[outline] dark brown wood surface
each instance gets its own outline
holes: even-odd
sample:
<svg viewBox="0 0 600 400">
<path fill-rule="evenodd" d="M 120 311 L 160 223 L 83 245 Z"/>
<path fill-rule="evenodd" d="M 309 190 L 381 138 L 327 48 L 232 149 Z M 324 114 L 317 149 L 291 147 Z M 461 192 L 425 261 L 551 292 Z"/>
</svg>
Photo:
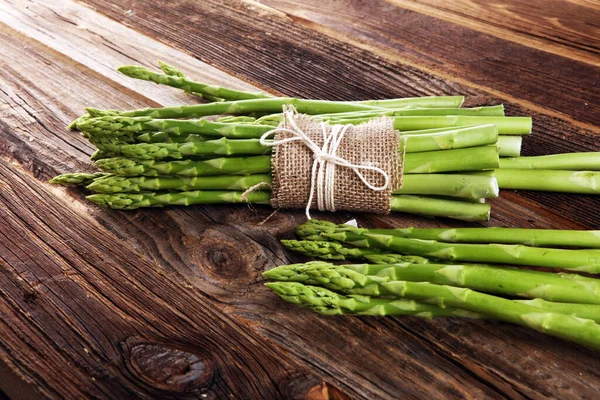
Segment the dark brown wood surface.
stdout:
<svg viewBox="0 0 600 400">
<path fill-rule="evenodd" d="M 121 77 L 112 70 L 125 63 L 153 64 L 158 57 L 179 66 L 190 75 L 206 81 L 243 88 L 258 88 L 278 94 L 331 99 L 357 99 L 465 93 L 469 105 L 505 103 L 510 114 L 534 116 L 534 135 L 525 139 L 524 154 L 599 150 L 600 117 L 598 3 L 584 0 L 519 2 L 406 0 L 374 1 L 209 1 L 0 0 L 0 392 L 11 398 L 256 398 L 342 399 L 349 398 L 599 398 L 600 364 L 597 353 L 532 331 L 502 323 L 451 319 L 423 320 L 415 318 L 324 318 L 281 302 L 263 287 L 260 272 L 277 265 L 302 259 L 286 251 L 277 240 L 292 236 L 293 227 L 304 220 L 303 212 L 281 212 L 260 224 L 272 211 L 267 208 L 209 206 L 123 212 L 102 210 L 86 203 L 81 192 L 47 185 L 47 180 L 58 173 L 92 169 L 88 159 L 93 149 L 82 137 L 64 127 L 86 107 L 129 108 L 194 102 L 177 91 Z M 486 226 L 501 226 L 600 229 L 600 201 L 597 197 L 506 191 L 493 204 L 493 216 Z M 366 226 L 459 226 L 464 224 L 400 214 L 385 216 L 316 214 L 337 222 L 353 217 Z"/>
</svg>

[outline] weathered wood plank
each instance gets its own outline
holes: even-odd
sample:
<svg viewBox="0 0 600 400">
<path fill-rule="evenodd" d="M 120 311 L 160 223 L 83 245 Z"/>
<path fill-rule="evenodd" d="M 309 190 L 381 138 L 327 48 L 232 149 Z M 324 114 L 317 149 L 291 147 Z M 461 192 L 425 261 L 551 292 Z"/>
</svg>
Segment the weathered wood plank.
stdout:
<svg viewBox="0 0 600 400">
<path fill-rule="evenodd" d="M 511 96 L 510 101 L 517 104 L 524 100 L 543 108 L 550 109 L 584 122 L 599 125 L 600 120 L 597 116 L 600 109 L 600 90 L 594 89 L 600 73 L 599 67 L 553 54 L 472 30 L 470 27 L 452 23 L 391 4 L 385 0 L 377 0 L 366 2 L 352 0 L 295 2 L 287 0 L 259 0 L 292 18 L 298 23 L 347 43 L 369 49 L 375 48 L 377 53 L 394 59 L 405 60 L 467 85 L 474 85 L 499 97 Z"/>
<path fill-rule="evenodd" d="M 228 81 L 231 87 L 246 90 L 257 90 L 254 86 L 233 77 L 209 65 L 186 53 L 160 43 L 95 12 L 88 8 L 71 1 L 50 0 L 42 2 L 30 0 L 0 0 L 0 6 L 3 11 L 0 15 L 0 20 L 23 35 L 28 36 L 54 49 L 79 63 L 119 84 L 124 88 L 130 89 L 129 95 L 133 97 L 139 96 L 164 105 L 174 105 L 198 102 L 178 90 L 167 90 L 152 83 L 132 79 L 116 72 L 116 67 L 127 64 L 144 65 L 158 69 L 157 60 L 177 65 L 185 74 L 192 74 L 199 80 L 210 83 Z M 98 58 L 99 50 L 103 56 Z"/>
<path fill-rule="evenodd" d="M 210 298 L 176 274 L 169 273 L 88 217 L 69 206 L 70 198 L 48 190 L 17 168 L 0 159 L 0 224 L 4 227 L 0 233 L 0 264 L 3 278 L 0 290 L 0 330 L 3 338 L 2 349 L 6 349 L 1 358 L 31 386 L 31 390 L 46 398 L 122 398 L 146 396 L 174 398 L 229 398 L 243 394 L 251 398 L 278 398 L 303 397 L 310 388 L 322 381 L 300 367 L 271 343 L 256 339 L 249 331 L 217 307 Z M 0 379 L 0 386 L 11 385 L 4 379 Z M 30 208 L 36 203 L 35 214 Z"/>
<path fill-rule="evenodd" d="M 507 0 L 500 2 L 493 2 L 482 0 L 461 0 L 449 2 L 443 2 L 435 0 L 385 0 L 392 4 L 454 23 L 465 26 L 480 32 L 580 61 L 600 67 L 600 47 L 597 39 L 600 32 L 597 22 L 600 18 L 600 8 L 591 2 L 547 0 L 532 2 L 526 2 L 515 0 Z"/>
<path fill-rule="evenodd" d="M 368 398 L 426 397 L 455 398 L 593 397 L 600 381 L 597 358 L 590 352 L 564 342 L 504 324 L 447 320 L 324 318 L 282 303 L 262 287 L 259 272 L 276 264 L 297 260 L 278 245 L 278 237 L 289 235 L 294 225 L 303 220 L 301 212 L 279 213 L 262 226 L 257 226 L 271 211 L 261 207 L 254 213 L 246 207 L 194 207 L 129 213 L 100 210 L 83 201 L 77 191 L 48 187 L 13 165 L 1 163 L 0 179 L 10 190 L 0 190 L 2 225 L 11 228 L 10 249 L 0 251 L 0 273 L 10 277 L 0 310 L 18 310 L 10 314 L 21 331 L 5 324 L 0 329 L 10 333 L 10 353 L 8 360 L 27 360 L 36 350 L 30 338 L 39 338 L 39 328 L 62 323 L 70 343 L 85 344 L 92 357 L 78 346 L 69 351 L 58 349 L 65 341 L 56 333 L 43 337 L 41 368 L 28 369 L 32 364 L 25 361 L 9 364 L 29 379 L 41 380 L 49 394 L 66 386 L 47 376 L 50 372 L 78 368 L 89 377 L 76 393 L 110 397 L 131 389 L 154 396 L 198 396 L 201 392 L 188 392 L 195 386 L 169 386 L 160 371 L 144 369 L 144 360 L 158 353 L 169 367 L 175 358 L 183 367 L 195 364 L 194 355 L 216 365 L 208 394 L 217 398 L 227 395 L 285 398 L 304 396 L 310 387 L 320 383 L 320 374 L 353 396 Z M 59 53 L 4 27 L 0 29 L 0 41 L 11 44 L 0 55 L 1 65 L 20 59 L 11 69 L 0 71 L 0 113 L 0 154 L 11 158 L 43 180 L 56 173 L 85 168 L 90 150 L 74 133 L 66 132 L 63 127 L 84 105 L 102 103 L 131 107 L 149 105 L 100 73 L 95 73 Z M 560 217 L 540 203 L 511 193 L 499 203 L 500 211 L 490 224 L 550 227 L 594 226 L 598 219 L 582 220 L 568 213 Z M 589 138 L 581 147 L 595 148 L 593 133 L 576 129 L 560 120 L 541 117 L 541 129 L 547 129 L 550 137 L 539 140 L 565 150 L 577 145 L 560 142 L 563 127 L 567 138 Z M 448 225 L 453 223 L 406 216 L 377 217 L 358 215 L 360 223 L 387 225 Z M 336 85 L 304 89 L 313 96 L 336 95 Z M 351 65 L 350 72 L 359 79 L 374 71 L 364 65 Z M 425 84 L 412 90 L 426 93 L 440 89 L 446 84 L 433 78 L 434 89 Z M 56 96 L 61 87 L 78 88 L 67 96 Z M 394 73 L 415 78 L 415 72 L 409 68 Z M 341 222 L 350 215 L 341 213 L 327 217 Z M 388 97 L 384 83 L 373 94 Z M 302 82 L 290 80 L 289 86 L 301 90 Z M 474 92 L 478 101 L 489 101 L 485 94 Z M 262 359 L 267 347 L 274 349 L 270 358 Z M 257 369 L 255 375 L 243 375 L 246 368 Z M 104 333 L 105 326 L 115 327 L 115 332 Z M 384 64 L 386 72 L 399 65 Z M 285 83 L 287 75 L 272 78 Z M 80 148 L 71 146 L 71 140 L 79 141 Z M 371 53 L 362 53 L 371 64 Z M 49 360 L 59 365 L 48 369 Z M 250 71 L 258 75 L 259 64 Z M 0 243 L 9 243 L 3 235 Z"/>
</svg>

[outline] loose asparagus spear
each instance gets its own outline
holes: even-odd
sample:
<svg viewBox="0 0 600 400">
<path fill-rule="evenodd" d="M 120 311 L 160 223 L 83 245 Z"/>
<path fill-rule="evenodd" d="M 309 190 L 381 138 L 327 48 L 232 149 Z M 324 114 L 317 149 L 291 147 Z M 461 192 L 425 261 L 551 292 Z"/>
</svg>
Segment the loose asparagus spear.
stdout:
<svg viewBox="0 0 600 400">
<path fill-rule="evenodd" d="M 460 308 L 496 319 L 528 327 L 547 334 L 565 339 L 596 350 L 600 350 L 600 326 L 593 321 L 550 311 L 487 294 L 480 293 L 470 289 L 420 282 L 375 280 L 356 272 L 347 273 L 343 270 L 343 266 L 331 266 L 328 272 L 323 272 L 323 280 L 328 288 L 335 290 L 348 290 L 362 287 L 366 284 L 380 285 L 381 291 L 403 298 L 410 298 L 443 307 L 447 306 Z M 327 278 L 328 273 L 335 276 L 335 280 Z"/>
<path fill-rule="evenodd" d="M 600 152 L 580 152 L 578 153 L 555 154 L 551 155 L 527 157 L 503 158 L 500 164 L 500 168 L 513 169 L 527 169 L 550 170 L 595 171 L 600 171 Z"/>
<path fill-rule="evenodd" d="M 273 97 L 263 92 L 247 92 L 196 82 L 189 79 L 172 67 L 162 63 L 161 67 L 170 68 L 173 72 L 177 71 L 178 75 L 172 75 L 156 73 L 140 66 L 122 66 L 116 69 L 121 73 L 132 78 L 145 80 L 178 88 L 190 93 L 198 93 L 204 96 L 206 95 L 229 100 L 241 100 L 263 98 Z"/>
<path fill-rule="evenodd" d="M 371 229 L 367 232 L 374 233 L 388 234 L 394 236 L 457 243 L 489 243 L 522 244 L 529 246 L 544 247 L 567 247 L 600 248 L 600 231 L 535 229 L 507 228 L 496 227 L 478 228 L 416 228 L 410 227 L 395 229 Z"/>
<path fill-rule="evenodd" d="M 379 284 L 390 281 L 430 282 L 434 284 L 468 288 L 482 292 L 528 298 L 540 298 L 556 302 L 593 304 L 600 305 L 600 280 L 585 283 L 569 278 L 569 274 L 558 274 L 512 268 L 502 268 L 485 265 L 470 265 L 418 264 L 404 263 L 391 265 L 387 264 L 350 264 L 338 266 L 322 261 L 314 261 L 303 264 L 284 265 L 267 271 L 263 275 L 269 279 L 300 282 L 307 284 L 324 284 L 336 284 L 352 277 L 357 273 L 367 278 L 360 281 L 360 287 L 353 287 L 352 289 L 336 288 L 346 293 L 378 296 L 390 294 Z"/>
<path fill-rule="evenodd" d="M 325 240 L 329 239 L 359 247 L 378 248 L 395 253 L 417 255 L 425 257 L 446 260 L 470 262 L 499 263 L 569 269 L 575 271 L 580 271 L 594 273 L 600 273 L 600 250 L 591 249 L 579 250 L 571 250 L 525 246 L 521 245 L 446 243 L 436 241 L 398 237 L 387 234 L 373 234 L 367 229 L 359 229 L 346 225 L 337 225 L 323 221 L 310 220 L 296 228 L 298 235 L 304 239 L 313 240 Z"/>
<path fill-rule="evenodd" d="M 588 194 L 600 194 L 600 171 L 574 171 L 552 170 L 530 170 L 501 168 L 494 171 L 495 176 L 501 189 L 514 189 L 571 193 Z"/>
<path fill-rule="evenodd" d="M 237 203 L 269 204 L 271 194 L 257 191 L 250 193 L 243 199 L 243 192 L 239 191 L 225 191 L 209 190 L 207 191 L 167 192 L 145 193 L 134 194 L 130 193 L 104 194 L 95 194 L 85 197 L 90 201 L 100 206 L 116 209 L 129 210 L 145 207 L 163 207 L 169 205 L 175 205 L 214 204 Z"/>
<path fill-rule="evenodd" d="M 303 254 L 307 256 L 315 257 L 323 259 L 337 260 L 360 259 L 366 259 L 372 262 L 371 259 L 382 260 L 387 260 L 382 263 L 409 263 L 420 264 L 430 262 L 426 258 L 415 256 L 407 256 L 403 255 L 382 253 L 377 249 L 369 249 L 353 247 L 346 247 L 341 244 L 336 242 L 318 241 L 312 241 L 306 240 L 302 241 L 294 240 L 281 240 L 282 244 L 289 249 Z"/>
<path fill-rule="evenodd" d="M 440 317 L 484 318 L 482 315 L 465 311 L 460 309 L 448 307 L 444 308 L 412 300 L 402 299 L 379 299 L 366 296 L 344 296 L 323 288 L 292 282 L 270 282 L 265 285 L 284 300 L 291 303 L 308 308 L 315 312 L 325 315 L 339 315 L 343 314 L 356 315 L 381 316 L 414 316 L 427 318 Z"/>
<path fill-rule="evenodd" d="M 363 258 L 368 255 L 380 253 L 378 249 L 370 249 L 351 247 L 345 247 L 341 244 L 335 242 L 319 241 L 308 241 L 286 240 L 281 240 L 281 243 L 290 250 L 298 252 L 308 256 L 331 260 L 341 260 Z"/>
</svg>

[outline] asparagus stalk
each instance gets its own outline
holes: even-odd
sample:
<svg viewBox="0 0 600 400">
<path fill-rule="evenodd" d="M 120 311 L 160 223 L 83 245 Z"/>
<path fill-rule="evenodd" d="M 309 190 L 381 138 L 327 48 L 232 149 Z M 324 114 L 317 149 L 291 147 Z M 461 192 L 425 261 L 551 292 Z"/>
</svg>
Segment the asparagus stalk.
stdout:
<svg viewBox="0 0 600 400">
<path fill-rule="evenodd" d="M 394 263 L 411 263 L 420 264 L 430 262 L 426 258 L 415 256 L 407 256 L 396 254 L 383 254 L 377 249 L 369 249 L 354 247 L 346 247 L 339 243 L 323 241 L 313 241 L 281 240 L 281 243 L 290 250 L 298 252 L 307 256 L 331 260 L 364 259 L 370 260 L 372 257 L 381 256 L 388 260 L 393 260 Z"/>
<path fill-rule="evenodd" d="M 500 189 L 514 189 L 571 193 L 588 194 L 600 194 L 600 171 L 574 171 L 552 170 L 530 170 L 501 168 L 494 171 L 494 175 L 498 182 Z"/>
<path fill-rule="evenodd" d="M 484 245 L 480 244 L 446 243 L 428 240 L 398 237 L 387 234 L 373 233 L 368 229 L 360 229 L 347 225 L 338 225 L 325 221 L 320 221 L 312 219 L 296 227 L 296 234 L 306 240 L 333 240 L 359 247 L 376 248 L 395 253 L 416 255 L 435 259 L 470 262 L 499 263 L 569 269 L 575 271 L 580 271 L 594 273 L 600 272 L 600 250 L 591 249 L 579 250 L 571 250 L 514 245 L 496 244 Z"/>
<path fill-rule="evenodd" d="M 387 234 L 400 237 L 457 243 L 493 243 L 516 244 L 539 247 L 567 247 L 600 248 L 600 231 L 535 229 L 507 228 L 496 227 L 478 228 L 416 228 L 411 227 L 395 229 L 369 229 L 368 232 L 373 233 Z"/>
<path fill-rule="evenodd" d="M 371 111 L 358 111 L 342 113 L 319 114 L 317 117 L 321 120 L 334 121 L 345 119 L 358 118 L 375 118 L 381 116 L 425 116 L 429 115 L 433 116 L 444 115 L 460 115 L 483 116 L 504 116 L 504 108 L 501 104 L 497 106 L 493 106 L 469 108 L 413 108 L 409 107 L 388 109 Z"/>
<path fill-rule="evenodd" d="M 502 159 L 500 163 L 500 168 L 513 169 L 557 170 L 600 171 L 600 152 L 582 152 L 576 153 L 557 154 L 541 156 L 508 158 Z"/>
<path fill-rule="evenodd" d="M 394 281 L 382 279 L 378 281 L 369 277 L 353 271 L 349 273 L 341 266 L 331 266 L 328 270 L 321 273 L 321 281 L 329 288 L 335 290 L 349 290 L 363 287 L 367 284 L 380 286 L 382 292 L 388 293 L 403 298 L 410 298 L 439 306 L 443 308 L 448 306 L 460 308 L 496 319 L 531 328 L 535 330 L 565 339 L 593 349 L 600 350 L 600 326 L 591 320 L 578 318 L 501 298 L 496 296 L 480 293 L 471 289 L 440 285 L 424 282 Z"/>
<path fill-rule="evenodd" d="M 464 287 L 483 292 L 518 297 L 533 298 L 539 298 L 556 302 L 595 304 L 600 305 L 600 279 L 592 279 L 584 281 L 572 278 L 574 274 L 559 274 L 513 268 L 497 267 L 482 264 L 474 265 L 460 265 L 456 264 L 448 265 L 427 263 L 427 265 L 406 263 L 393 265 L 385 264 L 351 264 L 344 267 L 368 276 L 386 277 L 392 280 L 423 281 L 437 284 Z M 320 266 L 315 263 L 308 263 L 309 267 L 318 269 Z M 359 294 L 374 294 L 365 292 Z"/>
<path fill-rule="evenodd" d="M 394 191 L 393 194 L 410 194 L 457 197 L 467 199 L 494 198 L 498 197 L 498 186 L 494 177 L 477 176 L 477 178 L 486 178 L 480 180 L 472 179 L 476 177 L 472 175 L 448 174 L 407 174 L 403 176 L 403 184 L 401 188 Z"/>
<path fill-rule="evenodd" d="M 600 305 L 594 304 L 563 303 L 552 302 L 541 299 L 526 300 L 515 300 L 516 302 L 544 309 L 549 311 L 556 312 L 581 318 L 590 319 L 600 324 Z"/>
<path fill-rule="evenodd" d="M 85 197 L 90 201 L 100 206 L 116 209 L 125 210 L 130 210 L 145 207 L 163 207 L 169 205 L 183 205 L 185 206 L 199 204 L 217 204 L 240 203 L 269 204 L 271 194 L 257 191 L 248 193 L 246 197 L 242 197 L 243 192 L 239 191 L 225 191 L 209 190 L 207 191 L 160 192 L 152 193 L 140 193 L 136 194 L 128 193 L 104 194 L 95 194 Z"/>
<path fill-rule="evenodd" d="M 213 103 L 156 108 L 149 108 L 126 111 L 88 109 L 89 115 L 117 115 L 125 117 L 148 117 L 164 119 L 173 118 L 197 118 L 212 115 L 228 114 L 243 115 L 254 113 L 279 113 L 284 105 L 293 105 L 298 112 L 311 115 L 317 114 L 367 110 L 379 109 L 379 107 L 353 102 L 341 102 L 321 100 L 309 100 L 286 97 L 274 97 L 245 100 L 229 101 Z"/>
<path fill-rule="evenodd" d="M 134 118 L 115 116 L 104 116 L 102 117 L 90 118 L 77 124 L 77 128 L 83 131 L 99 134 L 102 133 L 106 134 L 112 132 L 112 136 L 118 136 L 124 132 L 132 132 L 161 131 L 176 135 L 187 134 L 192 133 L 213 136 L 221 136 L 229 138 L 259 138 L 265 133 L 273 129 L 273 127 L 253 124 L 232 124 L 209 121 L 205 119 L 189 120 L 165 119 L 154 119 L 147 117 L 138 117 Z"/>
<path fill-rule="evenodd" d="M 221 156 L 236 155 L 259 155 L 271 152 L 271 148 L 267 146 L 262 145 L 258 139 L 237 139 L 233 140 L 223 137 L 219 139 L 200 142 L 176 143 L 155 143 L 151 144 L 147 143 L 127 144 L 104 144 L 99 148 L 120 156 L 141 160 L 157 160 L 165 158 L 181 159 L 191 156 L 208 156 L 217 155 Z"/>
<path fill-rule="evenodd" d="M 53 184 L 58 184 L 66 186 L 70 186 L 87 185 L 93 182 L 97 179 L 111 175 L 103 172 L 98 172 L 96 173 L 72 173 L 62 174 L 52 178 L 49 182 Z"/>
<path fill-rule="evenodd" d="M 559 268 L 592 273 L 600 273 L 600 250 L 571 250 L 525 246 L 521 245 L 491 244 L 484 245 L 480 244 L 446 243 L 429 240 L 402 238 L 388 235 L 365 233 L 363 229 L 363 234 L 358 234 L 354 231 L 345 231 L 324 234 L 326 238 L 363 247 L 375 246 L 394 253 L 417 255 L 429 258 L 457 261 L 509 264 Z"/>
<path fill-rule="evenodd" d="M 496 146 L 481 146 L 469 148 L 406 154 L 404 161 L 404 173 L 428 173 L 458 171 L 474 171 L 497 168 L 499 161 L 498 152 Z"/>
<path fill-rule="evenodd" d="M 173 75 L 156 73 L 140 66 L 131 66 L 127 65 L 117 68 L 117 71 L 131 78 L 144 80 L 178 88 L 190 93 L 198 93 L 205 97 L 206 95 L 229 100 L 242 100 L 273 97 L 263 92 L 247 92 L 196 82 L 187 78 L 179 71 L 164 63 L 160 66 L 172 71 Z"/>
<path fill-rule="evenodd" d="M 267 155 L 263 156 L 219 158 L 198 161 L 187 159 L 188 160 L 168 161 L 142 160 L 136 161 L 119 157 L 99 160 L 95 163 L 97 167 L 106 172 L 127 176 L 156 176 L 167 175 L 190 176 L 227 175 L 240 175 L 261 174 L 270 173 L 271 169 L 271 157 Z"/>
<path fill-rule="evenodd" d="M 498 134 L 522 135 L 531 133 L 532 121 L 530 117 L 507 117 L 485 116 L 451 115 L 443 116 L 403 116 L 391 117 L 394 121 L 394 128 L 401 131 L 412 131 L 425 129 L 466 126 L 493 124 L 497 126 Z M 355 119 L 339 120 L 335 123 L 346 124 L 358 124 L 369 121 L 369 118 L 357 118 Z"/>
<path fill-rule="evenodd" d="M 116 193 L 134 193 L 165 190 L 176 191 L 211 190 L 246 190 L 260 183 L 271 183 L 271 176 L 267 174 L 246 175 L 248 176 L 230 175 L 224 175 L 197 177 L 181 177 L 177 176 L 155 177 L 131 177 L 110 175 L 94 180 L 85 187 L 92 192 L 99 193 L 109 194 Z"/>
<path fill-rule="evenodd" d="M 295 282 L 270 282 L 265 285 L 285 301 L 307 308 L 322 315 L 339 315 L 343 314 L 354 315 L 383 316 L 413 316 L 426 318 L 441 317 L 451 317 L 484 318 L 479 314 L 468 312 L 460 309 L 448 307 L 444 308 L 433 305 L 406 299 L 379 299 L 366 296 L 344 296 L 329 290 L 319 287 L 303 285 Z"/>
<path fill-rule="evenodd" d="M 502 135 L 498 137 L 497 145 L 500 158 L 501 157 L 519 157 L 521 152 L 522 138 L 521 136 Z"/>
<path fill-rule="evenodd" d="M 406 134 L 401 138 L 406 140 L 406 153 L 454 149 L 472 147 L 495 144 L 499 141 L 497 129 L 494 125 L 482 125 L 462 128 L 447 129 L 437 132 L 418 134 Z"/>
<path fill-rule="evenodd" d="M 414 256 L 404 255 L 389 253 L 374 253 L 376 254 L 366 255 L 364 257 L 368 262 L 376 264 L 392 264 L 409 262 L 415 264 L 422 264 L 431 262 L 426 258 L 418 256 Z"/>
<path fill-rule="evenodd" d="M 445 108 L 460 107 L 464 101 L 464 96 L 423 96 L 425 97 L 402 98 L 378 100 L 371 100 L 348 102 L 350 103 L 354 103 L 376 107 L 383 108 L 419 107 L 426 108 Z"/>
<path fill-rule="evenodd" d="M 490 216 L 490 205 L 485 203 L 476 203 L 465 201 L 445 199 L 431 197 L 407 195 L 392 195 L 390 205 L 392 211 L 401 212 L 432 217 L 443 217 L 467 221 L 487 221 Z"/>
</svg>

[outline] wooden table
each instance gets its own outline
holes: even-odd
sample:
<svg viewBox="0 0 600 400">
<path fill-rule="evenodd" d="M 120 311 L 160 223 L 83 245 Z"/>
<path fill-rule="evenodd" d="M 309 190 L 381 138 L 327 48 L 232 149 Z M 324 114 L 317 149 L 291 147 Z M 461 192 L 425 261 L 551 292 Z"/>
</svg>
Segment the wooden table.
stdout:
<svg viewBox="0 0 600 400">
<path fill-rule="evenodd" d="M 91 171 L 91 145 L 64 126 L 89 106 L 124 109 L 195 102 L 177 91 L 117 75 L 113 69 L 122 64 L 154 65 L 157 58 L 173 64 L 198 80 L 292 96 L 342 100 L 449 94 L 466 94 L 469 106 L 505 103 L 509 115 L 532 115 L 535 134 L 525 139 L 524 155 L 599 150 L 600 116 L 600 2 L 589 0 L 488 1 L 484 0 L 337 0 L 230 0 L 143 0 L 0 0 L 0 398 L 112 399 L 133 398 L 263 399 L 430 398 L 600 398 L 600 359 L 597 353 L 529 330 L 502 323 L 450 319 L 384 318 L 325 318 L 283 303 L 263 287 L 260 272 L 275 266 L 300 259 L 278 244 L 304 218 L 302 212 L 280 212 L 261 225 L 271 211 L 267 208 L 211 206 L 118 212 L 99 209 L 86 202 L 81 191 L 50 186 L 46 180 L 57 174 L 76 170 Z M 573 229 L 600 229 L 599 197 L 506 191 L 493 204 L 493 218 L 484 225 Z M 379 216 L 351 215 L 366 226 L 461 226 L 449 220 L 431 220 L 408 215 Z M 348 220 L 351 214 L 316 215 L 334 221 Z"/>
</svg>

